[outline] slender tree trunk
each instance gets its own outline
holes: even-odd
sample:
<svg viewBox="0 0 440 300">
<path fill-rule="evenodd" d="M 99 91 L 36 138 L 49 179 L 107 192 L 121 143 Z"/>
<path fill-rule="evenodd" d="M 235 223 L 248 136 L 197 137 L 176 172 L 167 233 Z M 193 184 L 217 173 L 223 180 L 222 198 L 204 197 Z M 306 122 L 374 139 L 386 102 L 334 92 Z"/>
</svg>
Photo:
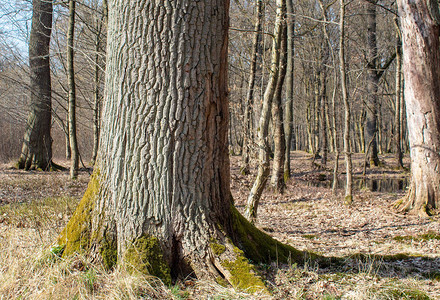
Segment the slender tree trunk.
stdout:
<svg viewBox="0 0 440 300">
<path fill-rule="evenodd" d="M 94 135 L 93 140 L 94 141 L 93 145 L 93 149 L 91 163 L 92 167 L 94 165 L 98 152 L 99 143 L 100 127 L 101 102 L 100 85 L 101 80 L 100 79 L 100 61 L 99 57 L 101 48 L 99 39 L 101 38 L 97 34 L 96 41 L 95 49 L 96 53 L 95 55 L 94 78 L 94 97 L 93 120 L 93 131 Z"/>
<path fill-rule="evenodd" d="M 57 241 L 64 246 L 64 257 L 82 249 L 110 269 L 117 263 L 125 265 L 129 271 L 145 273 L 159 277 L 167 284 L 171 284 L 171 278 L 184 278 L 189 275 L 204 279 L 224 278 L 237 288 L 251 292 L 265 289 L 263 282 L 252 270 L 249 260 L 268 263 L 272 260 L 288 261 L 289 256 L 295 261 L 303 258 L 301 253 L 274 240 L 247 222 L 234 207 L 231 195 L 228 151 L 228 102 L 227 95 L 228 11 L 229 1 L 221 0 L 193 1 L 179 0 L 152 2 L 134 0 L 109 2 L 109 26 L 106 86 L 100 149 L 94 173 L 85 194 L 73 216 Z"/>
<path fill-rule="evenodd" d="M 256 7 L 257 8 L 256 13 L 257 16 L 254 29 L 255 30 L 251 56 L 250 73 L 249 84 L 246 97 L 244 119 L 244 124 L 245 124 L 243 137 L 242 164 L 240 172 L 245 175 L 249 174 L 249 165 L 250 147 L 253 142 L 253 118 L 254 94 L 256 77 L 258 56 L 262 56 L 262 49 L 261 45 L 262 35 L 262 22 L 264 15 L 264 4 L 263 0 L 257 0 Z"/>
<path fill-rule="evenodd" d="M 66 130 L 65 135 L 65 156 L 67 160 L 69 160 L 71 159 L 71 155 L 70 138 L 69 121 L 69 113 L 67 112 Z"/>
<path fill-rule="evenodd" d="M 328 64 L 328 43 L 324 42 L 323 58 L 322 59 L 323 65 L 322 70 L 320 76 L 321 87 L 320 96 L 320 111 L 321 115 L 320 120 L 321 127 L 320 125 L 321 155 L 321 165 L 325 167 L 327 163 L 328 147 L 328 142 L 326 120 L 327 113 L 326 109 L 327 103 L 327 69 L 326 65 Z"/>
<path fill-rule="evenodd" d="M 282 26 L 282 34 L 280 46 L 280 61 L 278 77 L 272 105 L 272 117 L 274 133 L 274 156 L 272 168 L 271 186 L 279 193 L 283 193 L 285 188 L 284 173 L 284 169 L 286 146 L 283 117 L 284 117 L 282 105 L 282 92 L 286 74 L 287 56 L 287 28 L 286 21 L 283 19 Z"/>
<path fill-rule="evenodd" d="M 321 87 L 321 80 L 320 82 L 322 70 L 320 69 L 319 69 L 314 79 L 314 97 L 313 124 L 313 138 L 314 148 L 315 152 L 313 153 L 315 158 L 319 157 L 319 154 L 321 150 L 320 137 L 320 130 L 321 126 L 320 113 L 321 100 L 320 95 L 321 90 L 320 85 Z"/>
<path fill-rule="evenodd" d="M 399 0 L 399 8 L 402 31 L 403 49 L 403 60 L 405 84 L 405 93 L 411 160 L 411 184 L 407 195 L 400 203 L 400 209 L 424 216 L 440 208 L 440 104 L 440 56 L 440 44 L 439 40 L 440 32 L 440 17 L 438 3 L 434 1 L 416 0 L 417 1 Z"/>
<path fill-rule="evenodd" d="M 284 177 L 286 181 L 291 175 L 291 161 L 290 154 L 292 142 L 293 134 L 293 110 L 294 88 L 294 57 L 295 49 L 294 42 L 295 26 L 294 7 L 293 0 L 286 0 L 286 4 L 287 12 L 286 16 L 287 24 L 287 58 L 286 81 L 286 92 L 285 115 L 285 120 L 284 122 L 285 126 L 286 148 L 285 160 L 284 167 Z M 298 137 L 296 134 L 296 140 Z"/>
<path fill-rule="evenodd" d="M 68 102 L 68 109 L 69 137 L 71 153 L 70 179 L 76 179 L 78 175 L 79 161 L 79 156 L 77 140 L 76 129 L 76 91 L 75 82 L 74 59 L 74 38 L 75 16 L 75 10 L 76 0 L 69 0 L 69 21 L 67 37 L 67 63 L 68 83 L 69 87 Z"/>
<path fill-rule="evenodd" d="M 312 120 L 311 104 L 309 103 L 311 102 L 307 103 L 306 119 L 307 125 L 307 129 L 308 145 L 308 149 L 309 153 L 314 154 L 315 152 L 314 141 L 313 136 L 312 123 L 311 118 Z"/>
<path fill-rule="evenodd" d="M 403 168 L 403 155 L 401 147 L 401 141 L 402 137 L 401 132 L 401 103 L 402 85 L 401 87 L 402 79 L 402 42 L 401 38 L 400 29 L 396 18 L 396 34 L 397 38 L 396 43 L 396 69 L 395 98 L 395 106 L 394 129 L 394 134 L 395 152 L 397 164 L 399 168 Z"/>
<path fill-rule="evenodd" d="M 264 96 L 258 131 L 259 160 L 258 173 L 252 188 L 248 197 L 245 214 L 246 218 L 252 222 L 256 221 L 259 202 L 267 182 L 270 171 L 270 153 L 271 151 L 268 137 L 271 109 L 272 104 L 276 88 L 278 77 L 280 62 L 280 48 L 283 30 L 283 20 L 285 13 L 285 4 L 284 0 L 277 0 L 277 12 L 272 51 L 271 72 Z"/>
<path fill-rule="evenodd" d="M 49 48 L 52 25 L 53 5 L 52 1 L 33 0 L 33 12 L 29 46 L 30 88 L 31 93 L 30 98 L 30 112 L 27 121 L 22 148 L 22 151 L 17 164 L 18 168 L 27 170 L 34 169 L 49 170 L 52 165 L 52 149 L 51 126 L 52 115 L 51 106 L 51 85 Z"/>
<path fill-rule="evenodd" d="M 366 2 L 367 12 L 367 62 L 368 60 L 367 69 L 367 103 L 368 105 L 367 110 L 365 132 L 365 142 L 369 144 L 371 143 L 371 147 L 369 157 L 370 166 L 379 166 L 378 147 L 376 140 L 371 140 L 375 137 L 379 137 L 374 133 L 378 130 L 377 123 L 377 117 L 378 109 L 377 111 L 378 99 L 378 90 L 379 78 L 377 72 L 377 57 L 378 53 L 377 44 L 377 37 L 376 4 L 377 0 L 374 0 L 370 2 Z"/>
<path fill-rule="evenodd" d="M 345 49 L 344 45 L 345 35 L 345 0 L 340 0 L 340 21 L 339 26 L 340 30 L 339 51 L 341 82 L 342 95 L 344 106 L 345 115 L 344 122 L 344 147 L 346 170 L 346 180 L 345 201 L 347 204 L 351 204 L 353 200 L 352 189 L 352 162 L 350 146 L 350 109 L 348 97 L 347 84 L 347 78 L 345 60 Z"/>
<path fill-rule="evenodd" d="M 102 55 L 105 59 L 105 49 L 103 49 L 103 44 L 105 44 L 105 33 L 107 29 L 107 4 L 105 0 L 104 0 L 102 4 L 102 15 L 100 20 L 98 20 L 95 47 L 96 54 L 95 54 L 94 87 L 94 143 L 92 157 L 91 161 L 91 165 L 95 164 L 98 152 L 99 145 L 100 127 L 101 118 L 102 102 L 101 86 L 102 82 L 102 73 L 105 73 L 105 60 L 103 64 Z"/>
</svg>

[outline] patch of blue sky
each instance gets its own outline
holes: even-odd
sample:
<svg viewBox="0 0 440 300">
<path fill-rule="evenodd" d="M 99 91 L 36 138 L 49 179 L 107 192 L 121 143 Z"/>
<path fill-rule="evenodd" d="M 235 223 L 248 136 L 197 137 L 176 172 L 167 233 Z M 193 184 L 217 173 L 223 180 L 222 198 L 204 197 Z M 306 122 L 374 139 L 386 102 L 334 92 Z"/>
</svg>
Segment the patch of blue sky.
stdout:
<svg viewBox="0 0 440 300">
<path fill-rule="evenodd" d="M 27 60 L 28 44 L 32 13 L 32 0 L 0 0 L 0 44 L 3 46 L 1 47 L 13 52 L 24 60 Z"/>
</svg>

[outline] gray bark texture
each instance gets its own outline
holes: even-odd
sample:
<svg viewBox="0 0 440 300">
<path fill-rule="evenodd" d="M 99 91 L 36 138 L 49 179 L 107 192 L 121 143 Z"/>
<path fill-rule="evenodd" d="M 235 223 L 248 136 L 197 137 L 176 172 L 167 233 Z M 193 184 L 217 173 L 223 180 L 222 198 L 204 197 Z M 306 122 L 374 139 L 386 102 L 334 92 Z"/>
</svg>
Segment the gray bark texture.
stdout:
<svg viewBox="0 0 440 300">
<path fill-rule="evenodd" d="M 52 25 L 52 20 L 53 6 L 52 1 L 33 0 L 33 12 L 29 46 L 30 82 L 30 111 L 27 122 L 21 154 L 17 164 L 20 169 L 37 169 L 46 170 L 50 169 L 52 162 L 51 114 L 51 88 L 50 65 L 49 48 Z"/>
<path fill-rule="evenodd" d="M 293 248 L 285 246 L 261 232 L 246 221 L 234 207 L 231 195 L 228 150 L 228 101 L 227 90 L 228 16 L 229 0 L 196 1 L 188 0 L 148 1 L 130 0 L 112 0 L 109 4 L 106 86 L 99 154 L 89 186 L 75 213 L 58 239 L 58 243 L 65 245 L 63 256 L 84 248 L 109 267 L 120 263 L 162 278 L 168 284 L 172 278 L 191 275 L 200 278 L 224 278 L 238 288 L 265 289 L 261 279 L 248 269 L 247 274 L 254 279 L 246 283 L 236 278 L 231 268 L 233 262 L 250 267 L 245 255 L 255 261 L 270 261 L 281 256 L 286 262 L 290 254 L 298 254 Z"/>
<path fill-rule="evenodd" d="M 403 59 L 405 86 L 404 92 L 405 96 L 411 159 L 411 182 L 408 194 L 400 203 L 400 209 L 424 216 L 439 209 L 440 205 L 440 103 L 440 72 L 440 46 L 439 39 L 440 31 L 439 24 L 430 15 L 430 8 L 425 0 L 410 1 L 406 0 L 399 0 L 399 7 L 402 32 L 403 50 Z"/>
</svg>

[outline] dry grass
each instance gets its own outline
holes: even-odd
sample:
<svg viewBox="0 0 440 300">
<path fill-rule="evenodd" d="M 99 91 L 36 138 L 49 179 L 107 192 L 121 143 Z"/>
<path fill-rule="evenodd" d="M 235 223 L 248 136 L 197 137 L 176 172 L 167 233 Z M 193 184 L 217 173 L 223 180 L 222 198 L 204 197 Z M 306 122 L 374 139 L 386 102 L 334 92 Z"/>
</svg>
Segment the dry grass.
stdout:
<svg viewBox="0 0 440 300">
<path fill-rule="evenodd" d="M 91 262 L 90 258 L 78 255 L 65 259 L 59 257 L 53 243 L 73 212 L 79 198 L 86 186 L 88 175 L 84 172 L 76 183 L 69 183 L 66 172 L 44 173 L 25 173 L 0 167 L 0 299 L 265 299 L 440 299 L 440 248 L 438 219 L 420 220 L 407 216 L 402 216 L 390 211 L 389 205 L 400 194 L 385 194 L 362 191 L 355 195 L 358 202 L 348 209 L 331 196 L 328 189 L 309 187 L 301 179 L 292 181 L 285 195 L 280 196 L 267 192 L 262 200 L 259 225 L 279 239 L 302 249 L 310 250 L 330 256 L 349 256 L 358 253 L 372 254 L 364 256 L 351 256 L 342 264 L 324 267 L 316 265 L 311 261 L 304 265 L 260 265 L 260 270 L 272 295 L 251 295 L 207 281 L 198 281 L 188 278 L 165 287 L 159 279 L 146 276 L 132 275 L 121 267 L 112 272 L 106 272 L 101 265 Z M 234 197 L 240 210 L 245 199 L 252 177 L 243 177 L 235 171 L 236 161 L 233 157 L 233 187 Z M 373 254 L 388 255 L 398 253 L 414 254 L 419 257 L 404 256 L 391 261 Z M 296 164 L 297 171 L 306 169 L 308 161 L 306 155 L 303 164 Z M 305 174 L 309 176 L 316 176 L 311 170 Z"/>
</svg>

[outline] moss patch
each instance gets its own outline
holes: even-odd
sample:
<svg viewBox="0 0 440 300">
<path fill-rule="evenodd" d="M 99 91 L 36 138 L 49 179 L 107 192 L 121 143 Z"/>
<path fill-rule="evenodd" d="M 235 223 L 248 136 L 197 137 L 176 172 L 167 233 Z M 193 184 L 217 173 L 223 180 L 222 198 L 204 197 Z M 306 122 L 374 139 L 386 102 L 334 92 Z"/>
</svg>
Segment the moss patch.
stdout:
<svg viewBox="0 0 440 300">
<path fill-rule="evenodd" d="M 344 200 L 346 205 L 351 205 L 353 203 L 353 199 L 352 195 L 349 195 L 345 196 Z"/>
<path fill-rule="evenodd" d="M 437 233 L 432 231 L 428 231 L 427 233 L 416 236 L 396 236 L 392 238 L 393 240 L 401 242 L 412 241 L 421 241 L 436 240 L 440 240 L 440 234 Z"/>
<path fill-rule="evenodd" d="M 158 277 L 166 284 L 171 284 L 171 279 L 170 268 L 163 257 L 162 251 L 157 238 L 150 236 L 143 236 L 136 239 L 126 251 L 124 255 L 124 261 L 129 272 L 139 272 L 143 274 L 147 274 Z"/>
<path fill-rule="evenodd" d="M 226 248 L 225 246 L 211 241 L 210 246 L 212 250 L 215 255 L 219 256 L 225 252 Z"/>
<path fill-rule="evenodd" d="M 103 262 L 104 266 L 107 270 L 111 270 L 117 263 L 117 247 L 116 240 L 108 237 L 109 236 L 104 235 L 104 238 L 103 238 L 101 243 L 100 252 Z"/>
<path fill-rule="evenodd" d="M 65 257 L 70 255 L 77 251 L 89 248 L 90 244 L 91 230 L 91 216 L 95 201 L 100 189 L 99 170 L 95 170 L 94 174 L 92 175 L 86 191 L 82 199 L 78 205 L 74 213 L 66 226 L 61 233 L 58 239 L 58 244 L 61 245 L 66 244 L 63 255 Z"/>
<path fill-rule="evenodd" d="M 240 214 L 236 208 L 232 205 L 231 210 L 233 217 L 233 226 L 234 232 L 238 235 L 240 248 L 244 251 L 245 255 L 253 261 L 260 263 L 269 263 L 275 261 L 284 263 L 297 262 L 303 262 L 306 254 L 288 245 L 286 245 L 274 239 L 254 226 Z M 313 258 L 317 256 L 313 254 L 309 254 Z"/>
<path fill-rule="evenodd" d="M 230 272 L 231 276 L 230 281 L 233 287 L 237 289 L 252 293 L 263 291 L 268 292 L 261 278 L 257 274 L 255 270 L 253 265 L 249 263 L 245 256 L 243 252 L 236 247 L 234 247 L 234 251 L 236 255 L 235 261 L 226 260 L 222 262 L 222 266 Z"/>
</svg>

